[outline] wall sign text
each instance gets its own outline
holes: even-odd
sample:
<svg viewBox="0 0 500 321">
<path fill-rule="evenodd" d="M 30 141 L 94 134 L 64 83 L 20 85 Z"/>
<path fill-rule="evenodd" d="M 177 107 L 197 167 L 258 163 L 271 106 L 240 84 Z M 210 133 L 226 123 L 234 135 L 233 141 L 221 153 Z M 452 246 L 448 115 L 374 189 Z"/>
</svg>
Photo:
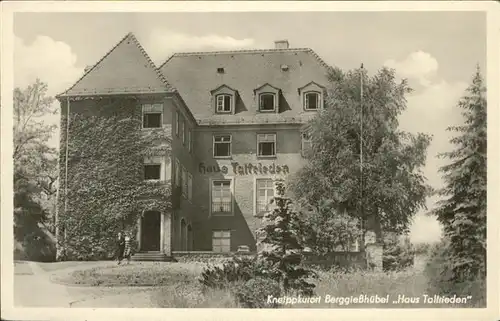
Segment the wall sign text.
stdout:
<svg viewBox="0 0 500 321">
<path fill-rule="evenodd" d="M 218 164 L 214 165 L 206 165 L 203 163 L 199 163 L 199 172 L 202 174 L 220 173 L 224 174 L 228 174 L 230 170 L 236 175 L 256 175 L 279 174 L 289 174 L 289 169 L 288 165 L 275 165 L 277 164 L 264 165 L 261 163 L 253 164 L 249 163 L 245 164 L 240 164 L 237 162 L 231 162 L 230 169 L 226 165 L 220 166 Z"/>
</svg>

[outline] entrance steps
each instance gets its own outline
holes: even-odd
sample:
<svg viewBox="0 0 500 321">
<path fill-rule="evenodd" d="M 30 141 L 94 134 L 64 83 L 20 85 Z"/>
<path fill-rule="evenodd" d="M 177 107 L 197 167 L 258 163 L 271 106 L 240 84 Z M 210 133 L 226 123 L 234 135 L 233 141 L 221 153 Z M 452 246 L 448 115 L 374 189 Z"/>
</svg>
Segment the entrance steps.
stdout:
<svg viewBox="0 0 500 321">
<path fill-rule="evenodd" d="M 172 262 L 176 260 L 171 256 L 167 256 L 166 254 L 159 252 L 139 252 L 132 255 L 131 260 L 134 261 L 157 261 Z"/>
</svg>

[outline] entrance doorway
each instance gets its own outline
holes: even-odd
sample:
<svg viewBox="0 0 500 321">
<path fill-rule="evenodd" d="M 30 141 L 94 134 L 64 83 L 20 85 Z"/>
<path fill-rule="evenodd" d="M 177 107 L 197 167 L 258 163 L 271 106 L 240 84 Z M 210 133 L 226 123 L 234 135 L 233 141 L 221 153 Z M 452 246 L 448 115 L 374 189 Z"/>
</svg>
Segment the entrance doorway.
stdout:
<svg viewBox="0 0 500 321">
<path fill-rule="evenodd" d="M 180 236 L 181 241 L 180 248 L 181 251 L 186 251 L 187 249 L 187 228 L 186 223 L 184 219 L 181 219 L 180 233 L 181 237 Z"/>
<path fill-rule="evenodd" d="M 141 251 L 160 251 L 160 243 L 161 221 L 161 216 L 160 212 L 156 211 L 146 211 L 143 216 L 141 220 Z"/>
</svg>

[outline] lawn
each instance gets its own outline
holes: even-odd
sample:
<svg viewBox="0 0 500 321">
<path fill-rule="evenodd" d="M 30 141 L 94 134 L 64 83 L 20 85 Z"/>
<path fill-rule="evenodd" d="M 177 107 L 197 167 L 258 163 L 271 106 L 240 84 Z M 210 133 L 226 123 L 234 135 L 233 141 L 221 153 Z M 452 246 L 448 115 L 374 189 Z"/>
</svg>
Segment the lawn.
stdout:
<svg viewBox="0 0 500 321">
<path fill-rule="evenodd" d="M 205 264 L 162 262 L 131 262 L 130 264 L 118 265 L 114 262 L 107 266 L 103 266 L 88 268 L 84 268 L 66 273 L 57 274 L 53 276 L 53 280 L 59 283 L 71 285 L 101 286 L 163 286 L 188 282 L 192 282 L 195 277 L 200 274 Z"/>
<path fill-rule="evenodd" d="M 44 271 L 49 272 L 53 272 L 66 269 L 80 268 L 84 269 L 90 266 L 96 265 L 96 261 L 64 261 L 60 262 L 50 262 L 52 263 L 39 262 L 37 263 L 39 267 L 41 267 Z M 110 261 L 109 260 L 108 265 L 112 265 L 117 263 L 115 263 Z M 105 263 L 101 261 L 97 263 Z"/>
</svg>

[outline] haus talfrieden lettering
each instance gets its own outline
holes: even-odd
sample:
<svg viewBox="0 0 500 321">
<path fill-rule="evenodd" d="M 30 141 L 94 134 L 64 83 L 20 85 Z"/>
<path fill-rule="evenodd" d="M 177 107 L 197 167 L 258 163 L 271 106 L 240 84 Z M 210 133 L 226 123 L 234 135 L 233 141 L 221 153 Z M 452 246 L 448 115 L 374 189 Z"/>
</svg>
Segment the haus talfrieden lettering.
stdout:
<svg viewBox="0 0 500 321">
<path fill-rule="evenodd" d="M 219 173 L 225 174 L 244 175 L 269 175 L 282 174 L 284 175 L 289 174 L 290 170 L 288 165 L 282 165 L 272 164 L 268 165 L 260 163 L 253 163 L 240 164 L 237 162 L 231 162 L 230 166 L 215 164 L 216 165 L 211 165 L 203 163 L 199 163 L 199 173 L 202 174 L 207 174 L 207 175 Z"/>
</svg>

